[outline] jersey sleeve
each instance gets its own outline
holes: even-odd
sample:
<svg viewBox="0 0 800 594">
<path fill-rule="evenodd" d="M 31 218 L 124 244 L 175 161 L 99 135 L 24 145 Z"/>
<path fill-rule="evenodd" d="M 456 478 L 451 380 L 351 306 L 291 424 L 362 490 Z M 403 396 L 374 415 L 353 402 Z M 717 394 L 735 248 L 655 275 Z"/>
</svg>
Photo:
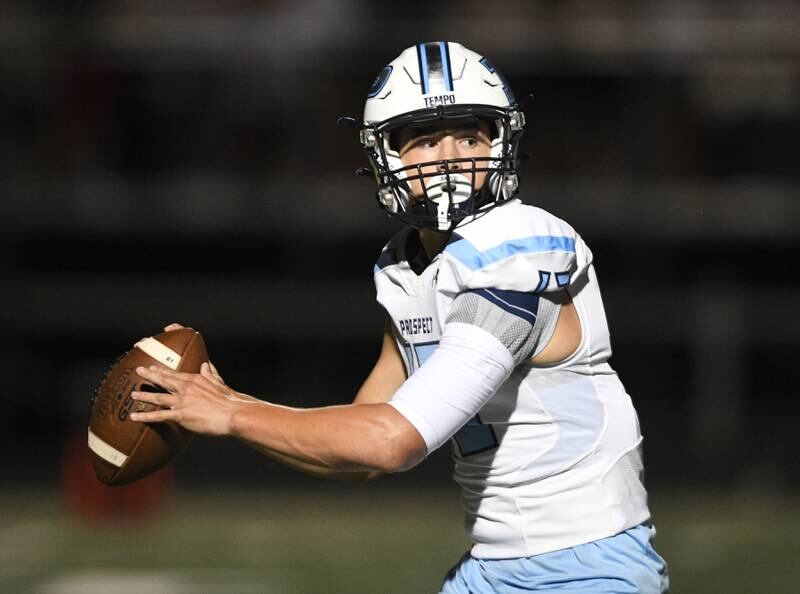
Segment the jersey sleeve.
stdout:
<svg viewBox="0 0 800 594">
<path fill-rule="evenodd" d="M 480 328 L 468 324 L 452 323 L 446 325 L 438 347 L 423 365 L 397 390 L 388 404 L 396 409 L 415 427 L 425 442 L 428 454 L 442 445 L 477 413 L 511 374 L 515 365 L 507 350 L 496 338 Z"/>
<path fill-rule="evenodd" d="M 498 289 L 478 289 L 462 292 L 454 300 L 445 324 L 460 323 L 472 325 L 482 329 L 497 339 L 509 351 L 515 366 L 542 352 L 554 333 L 560 310 L 560 303 L 549 294 L 545 295 Z"/>
<path fill-rule="evenodd" d="M 502 217 L 487 216 L 468 225 L 459 233 L 453 233 L 442 255 L 438 288 L 453 297 L 466 290 L 490 288 L 537 294 L 567 289 L 585 274 L 592 260 L 592 254 L 580 236 L 565 222 L 542 210 L 521 206 L 502 213 Z"/>
<path fill-rule="evenodd" d="M 518 205 L 501 212 L 492 219 L 488 216 L 465 227 L 460 234 L 454 234 L 443 252 L 438 283 L 446 313 L 445 324 L 456 322 L 476 325 L 494 336 L 508 349 L 516 365 L 539 353 L 550 340 L 557 321 L 563 292 L 576 285 L 591 263 L 591 254 L 580 237 L 571 226 L 540 209 Z"/>
</svg>

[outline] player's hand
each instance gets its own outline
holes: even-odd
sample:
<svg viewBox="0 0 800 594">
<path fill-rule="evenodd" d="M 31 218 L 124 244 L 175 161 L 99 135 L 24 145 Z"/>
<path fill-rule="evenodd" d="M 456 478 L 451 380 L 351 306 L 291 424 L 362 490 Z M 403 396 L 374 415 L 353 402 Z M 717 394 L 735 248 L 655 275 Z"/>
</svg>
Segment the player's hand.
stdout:
<svg viewBox="0 0 800 594">
<path fill-rule="evenodd" d="M 173 322 L 164 327 L 164 331 L 167 332 L 186 328 L 185 326 L 179 323 L 175 323 Z M 218 372 L 217 368 L 210 362 L 207 363 L 212 374 L 219 382 L 224 383 L 224 381 Z"/>
<path fill-rule="evenodd" d="M 163 331 L 166 332 L 183 329 L 187 327 L 179 323 L 171 323 L 164 327 Z M 149 337 L 143 337 L 139 340 L 144 340 Z"/>
<path fill-rule="evenodd" d="M 132 414 L 131 419 L 135 421 L 148 422 L 174 421 L 193 432 L 214 435 L 227 435 L 230 431 L 230 420 L 236 409 L 244 403 L 256 401 L 256 399 L 235 392 L 224 383 L 215 368 L 210 363 L 203 363 L 199 374 L 183 373 L 156 366 L 136 368 L 137 374 L 148 381 L 165 389 L 169 393 L 158 393 L 135 391 L 131 394 L 132 398 L 165 407 L 160 410 Z"/>
</svg>

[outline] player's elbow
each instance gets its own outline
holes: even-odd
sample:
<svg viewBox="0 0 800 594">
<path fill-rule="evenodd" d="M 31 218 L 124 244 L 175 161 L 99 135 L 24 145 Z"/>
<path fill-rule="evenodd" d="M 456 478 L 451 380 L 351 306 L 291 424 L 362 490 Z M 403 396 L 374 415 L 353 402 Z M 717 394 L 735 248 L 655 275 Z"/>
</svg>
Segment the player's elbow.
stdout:
<svg viewBox="0 0 800 594">
<path fill-rule="evenodd" d="M 348 472 L 340 472 L 329 477 L 337 481 L 348 484 L 359 485 L 374 481 L 385 473 L 381 472 L 375 471 L 350 471 Z"/>
<path fill-rule="evenodd" d="M 380 473 L 390 473 L 403 472 L 409 470 L 419 464 L 423 460 L 425 455 L 423 451 L 405 444 L 391 444 L 379 457 L 378 463 L 375 469 Z"/>
<path fill-rule="evenodd" d="M 389 426 L 385 427 L 380 441 L 382 445 L 380 453 L 378 457 L 376 470 L 382 473 L 391 473 L 407 471 L 414 467 L 424 460 L 427 451 L 425 443 L 418 431 L 403 417 L 393 410 L 397 416 Z"/>
</svg>

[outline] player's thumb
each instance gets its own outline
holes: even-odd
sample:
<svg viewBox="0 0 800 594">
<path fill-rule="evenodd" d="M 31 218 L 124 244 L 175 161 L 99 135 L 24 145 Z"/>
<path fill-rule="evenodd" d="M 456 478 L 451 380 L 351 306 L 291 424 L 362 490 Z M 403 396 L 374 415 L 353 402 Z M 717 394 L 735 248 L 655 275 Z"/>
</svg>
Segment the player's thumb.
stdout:
<svg viewBox="0 0 800 594">
<path fill-rule="evenodd" d="M 210 362 L 204 362 L 201 366 L 200 372 L 202 376 L 210 380 L 220 384 L 224 384 L 224 381 L 218 372 L 215 366 Z"/>
<path fill-rule="evenodd" d="M 177 330 L 185 328 L 186 327 L 181 324 L 177 323 L 171 323 L 164 327 L 164 331 L 168 332 L 170 331 Z"/>
</svg>

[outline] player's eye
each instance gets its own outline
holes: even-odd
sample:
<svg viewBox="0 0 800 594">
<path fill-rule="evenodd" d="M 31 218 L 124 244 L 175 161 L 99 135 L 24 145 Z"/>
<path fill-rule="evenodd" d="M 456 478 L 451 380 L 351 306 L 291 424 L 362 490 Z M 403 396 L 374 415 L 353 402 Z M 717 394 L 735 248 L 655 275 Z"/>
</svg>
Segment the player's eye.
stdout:
<svg viewBox="0 0 800 594">
<path fill-rule="evenodd" d="M 435 148 L 438 142 L 436 138 L 432 137 L 423 137 L 416 140 L 415 146 L 428 149 Z"/>
</svg>

